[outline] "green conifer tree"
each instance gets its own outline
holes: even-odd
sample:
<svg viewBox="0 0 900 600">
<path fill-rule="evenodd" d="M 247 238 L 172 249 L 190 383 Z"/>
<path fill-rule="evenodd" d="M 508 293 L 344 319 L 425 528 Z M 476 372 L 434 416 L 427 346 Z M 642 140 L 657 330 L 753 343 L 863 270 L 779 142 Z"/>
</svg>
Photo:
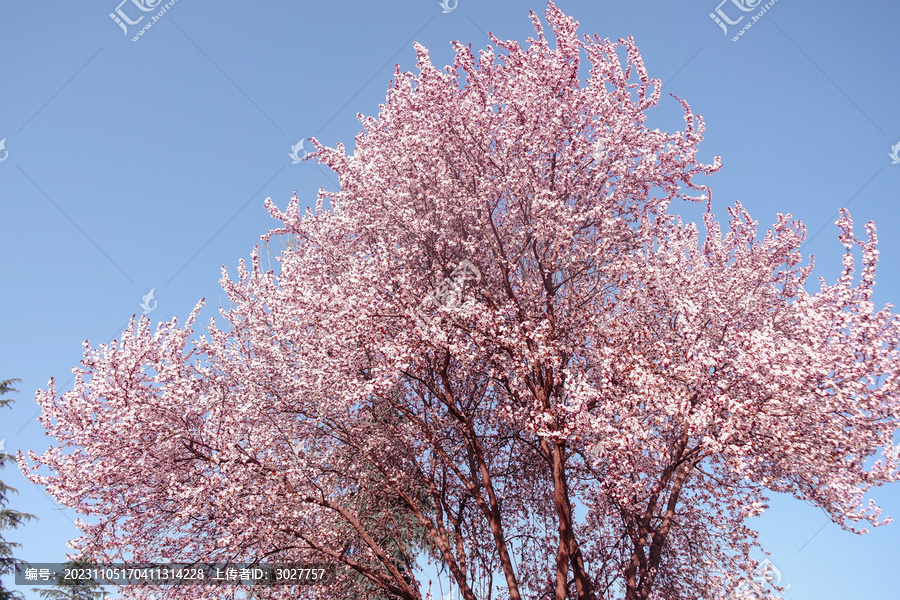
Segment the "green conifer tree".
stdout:
<svg viewBox="0 0 900 600">
<path fill-rule="evenodd" d="M 7 508 L 9 493 L 17 493 L 16 489 L 7 485 L 0 479 L 0 576 L 15 573 L 16 560 L 13 556 L 13 549 L 21 544 L 7 541 L 2 534 L 3 530 L 17 528 L 26 521 L 37 517 L 30 514 Z M 10 398 L 1 398 L 6 394 L 19 391 L 11 386 L 21 381 L 19 378 L 0 381 L 0 408 L 7 406 L 14 401 Z M 22 593 L 12 590 L 7 590 L 0 581 L 0 600 L 19 600 L 23 598 Z M 15 457 L 5 452 L 3 446 L 3 439 L 0 443 L 0 469 L 5 468 L 6 462 L 15 463 Z"/>
<path fill-rule="evenodd" d="M 105 598 L 107 593 L 100 584 L 91 577 L 66 579 L 59 577 L 53 587 L 31 588 L 45 600 L 94 600 Z M 93 564 L 88 561 L 70 561 L 63 564 L 64 569 L 76 570 L 93 568 Z"/>
</svg>

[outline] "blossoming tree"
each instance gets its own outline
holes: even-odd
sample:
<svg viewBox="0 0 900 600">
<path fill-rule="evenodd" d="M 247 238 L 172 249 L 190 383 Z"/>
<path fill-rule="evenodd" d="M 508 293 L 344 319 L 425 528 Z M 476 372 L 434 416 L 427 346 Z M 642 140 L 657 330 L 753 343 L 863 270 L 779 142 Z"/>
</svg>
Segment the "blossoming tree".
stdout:
<svg viewBox="0 0 900 600">
<path fill-rule="evenodd" d="M 764 598 L 769 592 L 747 579 L 757 565 L 750 555 L 757 542 L 745 520 L 765 510 L 767 492 L 789 493 L 823 508 L 835 522 L 854 532 L 859 521 L 882 524 L 877 506 L 863 502 L 869 488 L 898 479 L 898 452 L 891 443 L 900 413 L 900 317 L 871 303 L 877 253 L 874 227 L 857 239 L 847 212 L 837 222 L 846 251 L 841 279 L 810 294 L 805 286 L 812 265 L 800 266 L 804 227 L 783 214 L 761 239 L 747 211 L 737 203 L 724 233 L 712 214 L 708 188 L 693 180 L 720 168 L 695 159 L 704 124 L 682 100 L 686 128 L 673 134 L 645 128 L 645 112 L 660 101 L 660 81 L 648 77 L 634 41 L 578 37 L 576 23 L 550 3 L 546 14 L 556 39 L 552 48 L 536 15 L 528 49 L 497 39 L 477 56 L 458 43 L 454 65 L 439 71 L 417 44 L 419 75 L 398 71 L 378 117 L 364 118 L 353 155 L 317 143 L 312 158 L 339 173 L 341 191 L 321 191 L 314 210 L 301 211 L 296 195 L 283 212 L 266 203 L 282 226 L 263 237 L 288 234 L 296 241 L 281 254 L 279 273 L 264 270 L 258 254 L 221 282 L 230 302 L 202 336 L 192 337 L 201 302 L 182 327 L 174 319 L 151 332 L 148 319 L 133 320 L 120 341 L 86 350 L 73 390 L 58 396 L 52 384 L 38 395 L 43 423 L 61 445 L 21 465 L 62 504 L 97 518 L 74 545 L 83 554 L 110 561 L 126 550 L 135 560 L 324 562 L 337 569 L 329 583 L 291 591 L 271 587 L 270 596 L 419 598 L 430 595 L 419 566 L 439 561 L 464 599 L 726 598 L 740 588 Z M 668 213 L 674 202 L 707 200 L 700 227 Z M 859 246 L 863 268 L 856 282 L 853 251 Z M 170 597 L 198 597 L 196 589 L 173 589 Z M 586 82 L 578 76 L 583 56 L 591 63 Z M 222 597 L 222 589 L 203 588 L 210 597 Z"/>
</svg>

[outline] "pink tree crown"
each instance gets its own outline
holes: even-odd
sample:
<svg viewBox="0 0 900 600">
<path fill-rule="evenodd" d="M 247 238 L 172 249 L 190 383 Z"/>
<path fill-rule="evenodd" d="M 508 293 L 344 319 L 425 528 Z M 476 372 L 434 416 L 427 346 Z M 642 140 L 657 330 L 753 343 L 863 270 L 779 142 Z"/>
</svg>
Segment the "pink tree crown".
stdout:
<svg viewBox="0 0 900 600">
<path fill-rule="evenodd" d="M 871 300 L 877 254 L 874 225 L 865 240 L 855 238 L 847 211 L 837 222 L 846 251 L 840 280 L 811 294 L 804 287 L 813 265 L 800 266 L 804 226 L 782 214 L 761 240 L 747 211 L 736 203 L 725 234 L 713 216 L 709 188 L 693 181 L 722 167 L 695 159 L 705 124 L 682 99 L 686 128 L 673 134 L 645 128 L 645 112 L 659 103 L 661 82 L 648 76 L 633 39 L 610 40 L 577 35 L 577 23 L 549 3 L 546 16 L 556 38 L 551 49 L 537 15 L 528 48 L 497 39 L 477 56 L 458 42 L 453 67 L 434 68 L 426 49 L 416 44 L 418 75 L 397 70 L 378 117 L 364 117 L 353 155 L 317 142 L 310 157 L 339 174 L 341 191 L 320 190 L 315 209 L 302 212 L 296 194 L 282 213 L 269 199 L 266 208 L 283 225 L 263 236 L 291 235 L 296 241 L 279 256 L 279 272 L 264 270 L 256 248 L 232 280 L 224 268 L 221 283 L 230 303 L 199 338 L 192 338 L 202 301 L 183 325 L 132 320 L 121 340 L 93 349 L 87 341 L 72 392 L 40 391 L 41 422 L 62 446 L 20 458 L 21 469 L 61 504 L 98 518 L 73 545 L 81 555 L 117 559 L 224 562 L 228 560 L 324 561 L 342 569 L 334 582 L 270 596 L 422 598 L 417 561 L 441 561 L 464 599 L 488 598 L 499 580 L 503 598 L 728 598 L 753 573 L 756 535 L 744 522 L 765 510 L 768 492 L 787 492 L 821 507 L 844 528 L 887 522 L 864 496 L 872 487 L 898 479 L 897 419 L 900 319 L 889 306 L 876 313 Z M 702 230 L 668 213 L 676 200 L 707 201 Z M 853 248 L 862 249 L 862 273 L 855 284 Z M 584 85 L 579 77 L 582 53 L 591 63 Z M 172 597 L 197 597 L 197 589 L 175 590 Z"/>
</svg>

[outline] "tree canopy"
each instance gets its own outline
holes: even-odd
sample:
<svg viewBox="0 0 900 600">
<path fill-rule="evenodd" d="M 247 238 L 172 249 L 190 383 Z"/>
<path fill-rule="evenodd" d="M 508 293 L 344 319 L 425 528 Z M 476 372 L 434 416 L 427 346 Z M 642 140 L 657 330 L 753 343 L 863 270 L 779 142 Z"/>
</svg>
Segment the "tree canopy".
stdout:
<svg viewBox="0 0 900 600">
<path fill-rule="evenodd" d="M 314 141 L 313 159 L 339 174 L 340 191 L 320 191 L 315 208 L 303 211 L 296 195 L 283 211 L 266 201 L 281 226 L 263 236 L 291 235 L 295 241 L 281 253 L 279 273 L 264 269 L 257 248 L 232 278 L 224 268 L 221 283 L 230 303 L 199 337 L 192 337 L 202 301 L 182 326 L 174 319 L 151 332 L 148 318 L 134 319 L 120 340 L 93 349 L 87 341 L 72 391 L 57 395 L 53 382 L 38 394 L 43 424 L 61 445 L 22 464 L 58 501 L 100 521 L 83 524 L 77 549 L 108 560 L 126 548 L 137 560 L 329 562 L 338 570 L 333 583 L 300 589 L 307 597 L 423 598 L 420 564 L 424 559 L 444 564 L 462 599 L 725 599 L 739 587 L 766 598 L 775 592 L 750 581 L 756 537 L 745 521 L 765 510 L 768 494 L 782 491 L 820 507 L 846 530 L 887 522 L 864 496 L 872 487 L 898 480 L 898 451 L 892 439 L 900 412 L 900 316 L 872 305 L 877 239 L 871 222 L 859 239 L 845 210 L 837 223 L 845 252 L 840 279 L 807 291 L 812 264 L 802 265 L 803 225 L 781 213 L 762 237 L 744 206 L 731 205 L 725 230 L 713 215 L 710 189 L 697 179 L 722 167 L 696 161 L 705 123 L 682 99 L 685 129 L 671 133 L 645 127 L 646 112 L 660 102 L 661 82 L 648 75 L 634 40 L 578 36 L 576 22 L 550 3 L 545 14 L 556 40 L 552 47 L 536 14 L 528 47 L 497 39 L 477 55 L 458 42 L 453 66 L 440 71 L 417 43 L 417 74 L 397 70 L 378 117 L 363 117 L 353 154 Z M 702 223 L 685 223 L 669 209 L 682 201 L 707 203 Z M 584 57 L 591 63 L 585 83 L 578 74 Z M 197 597 L 189 590 L 173 590 L 171 597 Z"/>
</svg>

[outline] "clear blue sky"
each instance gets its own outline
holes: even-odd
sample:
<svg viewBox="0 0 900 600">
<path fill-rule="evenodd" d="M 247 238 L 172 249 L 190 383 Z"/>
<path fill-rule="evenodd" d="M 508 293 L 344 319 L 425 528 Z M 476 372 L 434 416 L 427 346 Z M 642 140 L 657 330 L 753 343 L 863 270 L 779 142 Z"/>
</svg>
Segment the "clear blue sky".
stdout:
<svg viewBox="0 0 900 600">
<path fill-rule="evenodd" d="M 484 47 L 487 32 L 522 41 L 533 32 L 527 10 L 545 11 L 541 0 L 460 1 L 446 14 L 436 0 L 250 3 L 179 0 L 135 43 L 131 38 L 150 16 L 125 33 L 109 16 L 120 0 L 44 3 L 8 0 L 0 4 L 0 138 L 6 142 L 0 153 L 0 240 L 4 293 L 0 295 L 0 378 L 22 377 L 14 408 L 0 413 L 0 435 L 9 450 L 45 450 L 50 442 L 35 418 L 34 392 L 54 376 L 62 392 L 71 388 L 71 368 L 81 360 L 83 339 L 96 345 L 117 336 L 151 288 L 155 290 L 154 321 L 186 316 L 201 296 L 209 300 L 204 320 L 218 304 L 220 267 L 232 270 L 274 223 L 262 206 L 267 195 L 283 208 L 294 190 L 310 205 L 319 186 L 337 189 L 335 174 L 311 163 L 292 165 L 288 154 L 297 140 L 314 135 L 329 146 L 342 140 L 352 152 L 358 112 L 376 115 L 395 65 L 414 70 L 413 40 L 425 44 L 438 66 L 452 61 L 451 39 Z M 816 255 L 816 276 L 837 279 L 841 251 L 832 222 L 839 207 L 848 205 L 859 228 L 871 218 L 879 227 L 881 258 L 875 301 L 900 305 L 899 164 L 892 164 L 888 152 L 900 139 L 899 4 L 895 2 L 778 1 L 734 43 L 730 37 L 758 11 L 743 13 L 729 0 L 612 2 L 559 0 L 560 8 L 581 22 L 581 31 L 611 38 L 634 35 L 650 73 L 705 117 L 708 127 L 701 160 L 721 154 L 725 167 L 710 179 L 715 211 L 724 219 L 726 206 L 739 199 L 764 228 L 782 211 L 804 220 L 814 237 L 803 250 Z M 822 512 L 791 498 L 779 498 L 756 526 L 793 599 L 898 598 L 896 575 L 900 522 L 858 537 L 830 524 Z M 24 545 L 17 555 L 34 562 L 63 561 L 66 541 L 76 536 L 74 511 L 62 510 L 11 466 L 0 477 L 21 491 L 11 504 L 41 519 L 5 536 Z M 651 118 L 651 127 L 681 127 L 678 103 L 666 96 Z M 900 518 L 900 486 L 875 491 L 886 512 Z M 709 16 L 718 7 L 731 20 L 747 16 L 726 35 Z M 128 0 L 120 8 L 132 20 L 143 14 Z"/>
</svg>

